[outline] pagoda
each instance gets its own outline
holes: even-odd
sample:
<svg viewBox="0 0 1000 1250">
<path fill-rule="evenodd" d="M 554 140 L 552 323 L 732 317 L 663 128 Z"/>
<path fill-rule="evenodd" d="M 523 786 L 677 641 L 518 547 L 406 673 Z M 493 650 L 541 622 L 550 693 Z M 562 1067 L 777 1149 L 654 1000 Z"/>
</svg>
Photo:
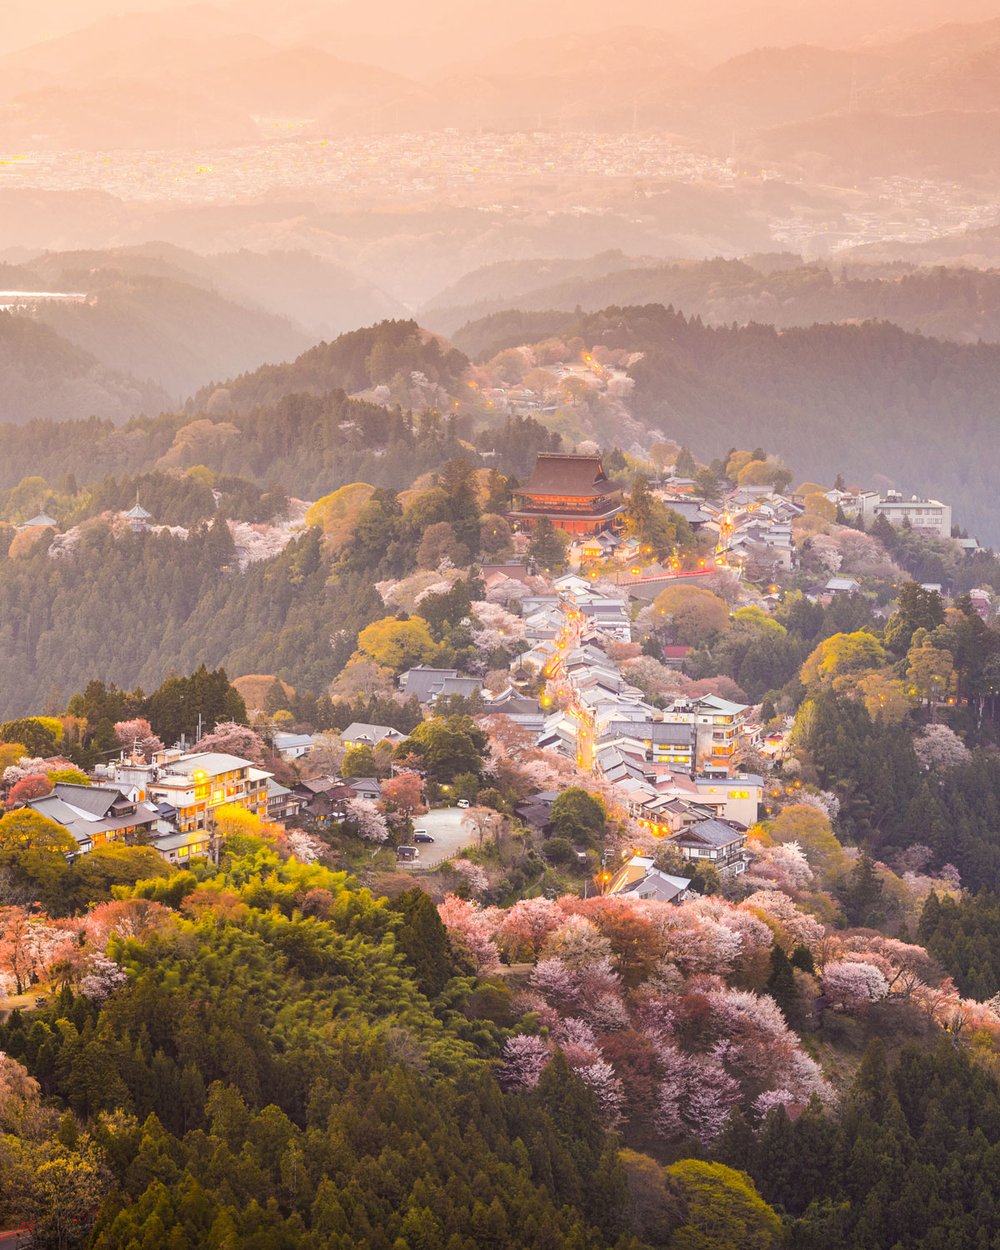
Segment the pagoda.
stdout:
<svg viewBox="0 0 1000 1250">
<path fill-rule="evenodd" d="M 538 455 L 534 470 L 528 482 L 514 490 L 515 506 L 506 516 L 518 528 L 532 530 L 544 516 L 553 526 L 573 535 L 593 534 L 613 527 L 624 509 L 621 489 L 610 482 L 604 471 L 601 456 L 594 454 L 571 454 L 543 453 Z"/>
<path fill-rule="evenodd" d="M 149 524 L 153 519 L 151 514 L 140 505 L 138 491 L 136 492 L 136 502 L 133 508 L 124 514 L 130 528 L 135 532 L 140 532 L 149 528 Z"/>
</svg>

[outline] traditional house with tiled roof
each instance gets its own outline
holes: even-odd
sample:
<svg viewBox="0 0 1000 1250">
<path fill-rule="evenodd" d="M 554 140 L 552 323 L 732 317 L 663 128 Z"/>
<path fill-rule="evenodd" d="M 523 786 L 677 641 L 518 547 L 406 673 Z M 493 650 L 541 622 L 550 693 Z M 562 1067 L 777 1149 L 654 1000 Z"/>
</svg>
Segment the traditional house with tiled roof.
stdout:
<svg viewBox="0 0 1000 1250">
<path fill-rule="evenodd" d="M 58 521 L 45 512 L 42 512 L 24 522 L 17 527 L 19 531 L 24 531 L 32 529 L 53 528 L 58 528 Z"/>
<path fill-rule="evenodd" d="M 116 787 L 57 783 L 50 794 L 29 801 L 27 806 L 64 827 L 75 840 L 80 851 L 87 852 L 97 846 L 112 842 L 147 842 L 162 824 L 160 814 L 153 804 L 131 800 Z"/>
<path fill-rule="evenodd" d="M 712 818 L 693 824 L 672 837 L 670 841 L 687 860 L 706 860 L 714 866 L 721 877 L 733 877 L 746 872 L 749 857 L 746 851 L 747 834 L 745 830 L 727 822 Z"/>
<path fill-rule="evenodd" d="M 690 879 L 673 876 L 656 868 L 654 860 L 650 857 L 635 855 L 621 867 L 607 887 L 607 894 L 629 900 L 650 900 L 680 905 L 689 895 Z"/>
</svg>

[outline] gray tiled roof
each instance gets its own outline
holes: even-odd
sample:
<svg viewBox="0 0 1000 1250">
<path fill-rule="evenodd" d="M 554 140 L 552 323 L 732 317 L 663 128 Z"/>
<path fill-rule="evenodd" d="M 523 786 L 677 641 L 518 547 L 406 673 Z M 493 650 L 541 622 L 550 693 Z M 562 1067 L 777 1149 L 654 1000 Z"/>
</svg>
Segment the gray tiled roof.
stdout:
<svg viewBox="0 0 1000 1250">
<path fill-rule="evenodd" d="M 745 839 L 745 834 L 723 821 L 713 818 L 697 822 L 677 835 L 674 840 L 680 843 L 691 841 L 716 847 L 723 847 L 735 841 Z"/>
</svg>

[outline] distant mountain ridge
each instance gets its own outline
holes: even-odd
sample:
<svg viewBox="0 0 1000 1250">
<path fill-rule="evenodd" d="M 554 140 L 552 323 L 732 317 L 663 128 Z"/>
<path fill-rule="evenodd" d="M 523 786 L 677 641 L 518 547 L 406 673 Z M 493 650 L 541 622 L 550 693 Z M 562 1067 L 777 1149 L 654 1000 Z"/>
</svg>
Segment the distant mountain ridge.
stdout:
<svg viewBox="0 0 1000 1250">
<path fill-rule="evenodd" d="M 119 255 L 97 252 L 43 256 L 18 269 L 25 286 L 84 292 L 87 297 L 84 303 L 43 303 L 32 315 L 112 370 L 148 380 L 177 405 L 214 377 L 230 375 L 269 359 L 277 361 L 294 357 L 310 344 L 312 337 L 289 321 L 270 312 L 246 306 L 220 295 L 211 285 L 192 283 L 183 268 L 160 261 L 148 262 L 136 253 Z M 0 267 L 0 286 L 7 284 Z M 25 272 L 35 276 L 25 283 Z"/>
<path fill-rule="evenodd" d="M 533 313 L 556 309 L 594 312 L 609 305 L 668 304 L 711 325 L 756 322 L 787 328 L 829 322 L 888 320 L 908 330 L 964 342 L 1000 341 L 1000 269 L 984 271 L 968 269 L 898 270 L 887 273 L 856 266 L 797 265 L 763 272 L 752 263 L 718 258 L 709 261 L 668 263 L 630 260 L 616 253 L 595 259 L 590 272 L 570 260 L 539 261 L 533 269 L 530 262 L 475 271 L 431 301 L 420 313 L 424 322 L 469 349 L 464 326 L 510 309 Z M 527 288 L 506 298 L 488 295 L 464 306 L 446 306 L 448 298 L 511 288 L 521 281 Z M 568 275 L 550 285 L 533 286 L 532 272 L 540 275 Z M 599 264 L 614 262 L 621 267 L 599 274 Z"/>
<path fill-rule="evenodd" d="M 29 318 L 8 313 L 0 313 L 0 421 L 19 425 L 37 419 L 61 421 L 78 420 L 94 416 L 120 423 L 139 413 L 154 415 L 169 407 L 169 398 L 162 389 L 104 366 L 92 355 L 70 343 L 48 327 Z"/>
<path fill-rule="evenodd" d="M 46 253 L 16 267 L 0 266 L 0 288 L 75 290 L 87 294 L 86 303 L 39 305 L 33 316 L 114 371 L 149 380 L 178 407 L 206 384 L 256 369 L 264 362 L 275 364 L 294 359 L 323 337 L 332 337 L 361 322 L 379 320 L 403 311 L 398 303 L 344 268 L 302 253 L 224 253 L 206 257 L 162 242 L 112 249 Z"/>
<path fill-rule="evenodd" d="M 191 147 L 197 144 L 255 142 L 272 137 L 276 119 L 290 120 L 310 134 L 363 134 L 448 128 L 668 130 L 711 145 L 721 155 L 735 145 L 739 155 L 796 163 L 826 143 L 838 168 L 849 158 L 835 128 L 811 125 L 818 120 L 854 115 L 988 113 L 999 105 L 1000 18 L 986 0 L 968 0 L 947 12 L 948 25 L 920 30 L 943 13 L 932 4 L 815 5 L 813 14 L 774 15 L 738 4 L 707 6 L 702 17 L 715 34 L 709 44 L 692 33 L 698 23 L 651 0 L 631 0 L 611 14 L 598 1 L 548 0 L 542 11 L 533 0 L 511 0 L 502 30 L 486 43 L 473 32 L 491 20 L 487 6 L 475 0 L 437 0 L 430 15 L 398 0 L 344 0 L 336 6 L 302 3 L 285 5 L 280 30 L 268 18 L 268 2 L 220 8 L 196 5 L 112 18 L 0 58 L 0 144 L 32 139 L 37 147 Z M 753 41 L 726 38 L 727 9 L 733 22 L 757 23 Z M 772 128 L 808 125 L 807 133 L 792 147 Z"/>
</svg>

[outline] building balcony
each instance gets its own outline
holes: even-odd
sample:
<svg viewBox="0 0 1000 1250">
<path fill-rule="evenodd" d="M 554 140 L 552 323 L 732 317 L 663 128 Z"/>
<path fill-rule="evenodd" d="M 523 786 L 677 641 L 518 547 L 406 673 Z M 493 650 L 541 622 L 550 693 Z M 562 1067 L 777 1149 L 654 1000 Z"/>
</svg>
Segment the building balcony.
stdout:
<svg viewBox="0 0 1000 1250">
<path fill-rule="evenodd" d="M 611 519 L 624 511 L 624 505 L 619 498 L 599 498 L 580 500 L 557 500 L 545 501 L 534 499 L 521 499 L 519 505 L 506 514 L 509 519 L 537 519 L 555 516 L 571 518 L 578 520 L 599 519 Z"/>
</svg>

